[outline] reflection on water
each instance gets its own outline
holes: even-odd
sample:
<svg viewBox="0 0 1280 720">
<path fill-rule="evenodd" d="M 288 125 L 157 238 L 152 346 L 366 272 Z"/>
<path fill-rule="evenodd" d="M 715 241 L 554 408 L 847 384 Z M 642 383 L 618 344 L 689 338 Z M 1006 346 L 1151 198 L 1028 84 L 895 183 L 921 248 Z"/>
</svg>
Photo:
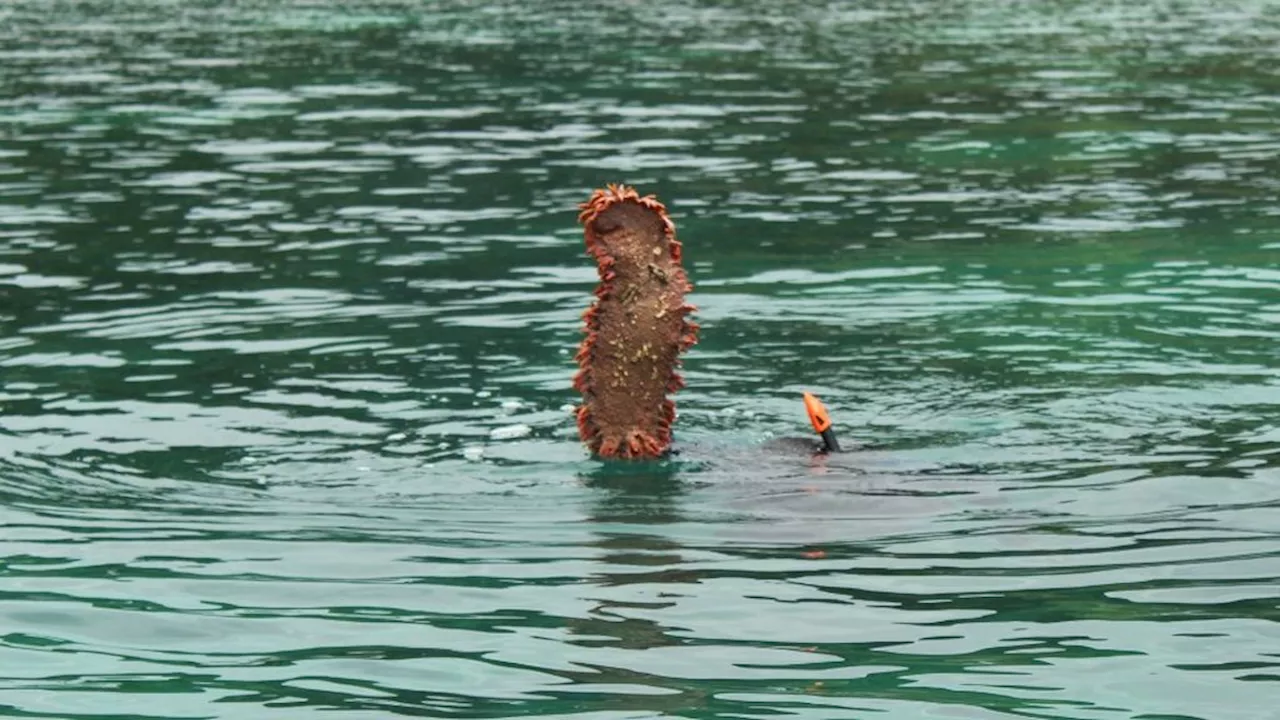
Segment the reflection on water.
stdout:
<svg viewBox="0 0 1280 720">
<path fill-rule="evenodd" d="M 338 8 L 300 2 L 196 5 L 136 1 L 0 6 L 0 668 L 0 714 L 17 717 L 297 718 L 340 709 L 347 716 L 588 717 L 717 716 L 1251 719 L 1270 713 L 1280 678 L 1280 421 L 1280 120 L 1280 26 L 1268 3 L 875 3 L 856 7 L 769 3 L 583 5 L 393 1 Z M 679 456 L 657 464 L 605 467 L 584 457 L 570 417 L 572 357 L 594 277 L 573 214 L 591 188 L 622 179 L 666 199 L 685 244 L 703 331 L 679 398 Z M 803 442 L 802 388 L 828 402 L 850 454 L 815 457 Z"/>
</svg>

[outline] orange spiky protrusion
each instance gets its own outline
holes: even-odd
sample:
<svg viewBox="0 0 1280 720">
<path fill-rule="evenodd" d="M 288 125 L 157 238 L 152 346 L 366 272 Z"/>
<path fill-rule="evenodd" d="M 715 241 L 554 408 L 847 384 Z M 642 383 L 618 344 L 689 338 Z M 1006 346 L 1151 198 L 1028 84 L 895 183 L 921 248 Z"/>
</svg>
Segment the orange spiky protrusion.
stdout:
<svg viewBox="0 0 1280 720">
<path fill-rule="evenodd" d="M 680 353 L 696 343 L 698 326 L 687 318 L 696 308 L 683 300 L 692 287 L 681 264 L 682 248 L 664 205 L 652 196 L 640 196 L 636 189 L 611 183 L 580 206 L 579 222 L 583 224 L 586 249 L 596 262 L 600 280 L 592 306 L 583 314 L 585 336 L 575 358 L 580 367 L 573 385 L 584 397 L 576 415 L 581 439 L 594 454 L 607 458 L 656 458 L 668 452 L 676 406 L 666 395 L 685 385 L 678 372 Z"/>
</svg>

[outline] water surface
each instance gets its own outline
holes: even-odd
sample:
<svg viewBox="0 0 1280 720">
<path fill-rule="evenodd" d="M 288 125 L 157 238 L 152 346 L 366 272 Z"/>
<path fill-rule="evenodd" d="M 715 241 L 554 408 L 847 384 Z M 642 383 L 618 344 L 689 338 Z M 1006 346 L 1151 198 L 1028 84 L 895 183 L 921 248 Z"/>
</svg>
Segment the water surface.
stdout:
<svg viewBox="0 0 1280 720">
<path fill-rule="evenodd" d="M 570 718 L 725 717 L 1220 720 L 1267 718 L 1280 700 L 1280 28 L 1272 3 L 934 2 L 470 3 L 120 2 L 0 4 L 0 715 L 39 718 L 566 717 Z M 573 216 L 592 188 L 621 180 L 667 201 L 685 245 L 703 339 L 687 356 L 675 461 L 609 467 L 585 457 L 572 426 L 572 357 L 595 278 Z M 769 443 L 806 432 L 798 393 L 809 388 L 829 403 L 850 453 L 824 459 Z"/>
</svg>

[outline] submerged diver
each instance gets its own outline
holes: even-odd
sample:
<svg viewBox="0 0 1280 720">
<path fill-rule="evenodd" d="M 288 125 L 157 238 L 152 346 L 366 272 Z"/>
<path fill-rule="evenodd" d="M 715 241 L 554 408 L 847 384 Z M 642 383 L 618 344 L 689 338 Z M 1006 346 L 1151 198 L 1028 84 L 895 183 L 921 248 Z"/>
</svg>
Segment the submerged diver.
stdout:
<svg viewBox="0 0 1280 720">
<path fill-rule="evenodd" d="M 682 266 L 682 248 L 664 205 L 651 195 L 642 197 L 634 188 L 611 184 L 582 204 L 579 222 L 583 225 L 587 251 L 596 261 L 600 280 L 591 307 L 584 313 L 585 335 L 575 359 L 580 367 L 573 383 L 584 399 L 577 410 L 578 433 L 590 452 L 600 458 L 655 459 L 671 452 L 672 428 L 676 415 L 674 402 L 667 396 L 685 385 L 678 371 L 681 353 L 697 342 L 698 325 L 687 317 L 697 308 L 684 302 L 692 287 Z M 840 452 L 829 416 L 819 400 L 807 391 L 803 400 L 814 430 L 823 438 L 822 451 Z"/>
</svg>

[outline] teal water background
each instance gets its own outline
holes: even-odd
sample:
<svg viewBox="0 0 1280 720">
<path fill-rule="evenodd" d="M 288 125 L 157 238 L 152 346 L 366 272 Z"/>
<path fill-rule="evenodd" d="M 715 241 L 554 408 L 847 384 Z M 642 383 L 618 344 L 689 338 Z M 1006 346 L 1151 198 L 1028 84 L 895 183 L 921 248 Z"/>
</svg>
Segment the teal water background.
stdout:
<svg viewBox="0 0 1280 720">
<path fill-rule="evenodd" d="M 1280 695 L 1280 12 L 1273 2 L 612 2 L 10 2 L 0 2 L 0 716 L 18 718 L 562 717 L 1251 720 L 1277 717 Z M 622 180 L 667 201 L 685 248 L 703 330 L 678 397 L 680 458 L 653 466 L 606 466 L 585 457 L 570 418 L 572 358 L 595 277 L 574 214 L 592 188 Z M 769 438 L 806 435 L 799 391 L 824 398 L 851 453 L 823 459 L 769 445 Z"/>
</svg>

